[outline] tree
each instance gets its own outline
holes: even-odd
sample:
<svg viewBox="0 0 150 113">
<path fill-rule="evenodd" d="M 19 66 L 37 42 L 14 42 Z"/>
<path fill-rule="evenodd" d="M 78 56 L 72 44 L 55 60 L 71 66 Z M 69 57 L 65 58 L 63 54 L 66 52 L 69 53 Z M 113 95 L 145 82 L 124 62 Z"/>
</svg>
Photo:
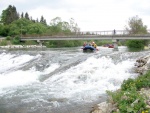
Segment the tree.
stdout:
<svg viewBox="0 0 150 113">
<path fill-rule="evenodd" d="M 62 34 L 62 21 L 60 17 L 55 17 L 57 18 L 52 19 L 50 25 L 52 26 L 50 27 L 51 29 L 52 34 Z"/>
<path fill-rule="evenodd" d="M 43 25 L 47 25 L 46 22 L 46 21 L 43 16 L 41 16 L 40 23 L 45 24 Z"/>
<path fill-rule="evenodd" d="M 24 18 L 20 18 L 22 19 L 19 19 L 13 22 L 9 25 L 9 30 L 10 28 L 9 35 L 12 36 L 19 35 L 23 34 L 24 35 L 28 34 L 28 29 L 27 29 L 30 24 L 33 24 L 33 22 Z"/>
<path fill-rule="evenodd" d="M 75 21 L 72 17 L 70 20 L 70 29 L 72 32 L 76 32 L 75 33 L 80 31 L 79 27 L 78 26 L 76 22 L 75 24 Z"/>
<path fill-rule="evenodd" d="M 4 25 L 0 24 L 0 36 L 7 36 L 9 31 L 9 29 L 8 25 Z"/>
<path fill-rule="evenodd" d="M 70 23 L 63 21 L 62 21 L 60 17 L 55 17 L 57 18 L 52 19 L 50 24 L 51 26 L 51 30 L 52 34 L 67 34 L 79 32 L 79 30 L 78 25 L 73 21 L 75 20 L 71 18 Z"/>
<path fill-rule="evenodd" d="M 24 13 L 22 11 L 21 18 L 24 18 Z"/>
<path fill-rule="evenodd" d="M 5 25 L 7 25 L 13 22 L 14 21 L 19 19 L 19 15 L 18 14 L 15 6 L 13 6 L 9 5 L 7 9 L 2 11 L 1 20 L 1 22 Z"/>
<path fill-rule="evenodd" d="M 37 17 L 36 21 L 38 24 L 39 21 Z"/>
<path fill-rule="evenodd" d="M 26 11 L 25 15 L 25 19 L 29 20 L 29 15 Z"/>
<path fill-rule="evenodd" d="M 51 26 L 56 26 L 63 21 L 61 19 L 60 17 L 55 17 L 57 18 L 52 19 L 50 23 Z"/>
<path fill-rule="evenodd" d="M 145 25 L 143 25 L 142 19 L 137 16 L 130 18 L 128 22 L 128 26 L 130 27 L 126 27 L 126 30 L 131 34 L 146 34 L 147 32 L 147 26 Z M 126 44 L 129 49 L 140 49 L 138 50 L 143 49 L 144 49 L 144 45 L 147 44 L 147 40 L 128 40 Z"/>
<path fill-rule="evenodd" d="M 146 34 L 147 32 L 147 26 L 145 25 L 143 25 L 142 19 L 137 16 L 130 18 L 128 22 L 128 26 L 130 27 L 126 27 L 126 30 L 131 34 Z"/>
<path fill-rule="evenodd" d="M 36 34 L 40 35 L 44 33 L 46 30 L 47 29 L 46 26 L 40 23 L 33 23 L 29 25 L 28 28 L 28 33 L 31 34 Z"/>
</svg>

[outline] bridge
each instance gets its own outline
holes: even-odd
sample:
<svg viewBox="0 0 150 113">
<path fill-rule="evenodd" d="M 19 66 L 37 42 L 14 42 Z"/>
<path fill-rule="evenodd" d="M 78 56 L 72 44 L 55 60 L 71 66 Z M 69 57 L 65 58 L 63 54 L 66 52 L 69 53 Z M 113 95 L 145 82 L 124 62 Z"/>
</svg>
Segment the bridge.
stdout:
<svg viewBox="0 0 150 113">
<path fill-rule="evenodd" d="M 79 32 L 73 33 L 69 35 L 51 36 L 44 36 L 28 37 L 21 37 L 20 41 L 32 40 L 36 40 L 41 45 L 42 45 L 42 41 L 53 40 L 98 40 L 111 39 L 114 45 L 114 49 L 118 49 L 118 45 L 117 41 L 123 39 L 150 39 L 150 31 L 149 29 L 147 34 L 132 34 L 125 30 L 110 30 L 108 31 L 91 31 Z"/>
<path fill-rule="evenodd" d="M 104 39 L 102 40 L 107 39 L 150 39 L 150 35 L 149 31 L 148 34 L 130 34 L 128 31 L 124 30 L 118 30 L 112 31 L 114 30 L 111 30 L 107 31 L 89 31 L 79 32 L 73 33 L 69 35 L 65 35 L 61 36 L 63 35 L 49 36 L 44 36 L 28 37 L 21 37 L 21 41 L 30 40 L 46 41 L 47 40 L 97 40 Z"/>
</svg>

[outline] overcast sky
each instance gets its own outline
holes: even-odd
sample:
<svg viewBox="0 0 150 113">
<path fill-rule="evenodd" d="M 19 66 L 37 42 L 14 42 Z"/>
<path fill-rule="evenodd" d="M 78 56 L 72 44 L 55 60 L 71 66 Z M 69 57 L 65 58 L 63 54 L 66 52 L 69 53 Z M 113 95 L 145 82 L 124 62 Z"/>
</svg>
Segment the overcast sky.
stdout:
<svg viewBox="0 0 150 113">
<path fill-rule="evenodd" d="M 43 15 L 47 22 L 49 24 L 52 19 L 56 17 L 60 17 L 64 21 L 69 21 L 70 18 L 73 18 L 78 25 L 82 32 L 83 31 L 93 31 L 112 30 L 114 29 L 119 30 L 123 30 L 129 19 L 130 18 L 137 15 L 141 18 L 145 26 L 146 24 L 149 30 L 150 26 L 150 1 L 148 0 L 0 0 L 0 14 L 3 12 L 1 11 L 5 9 L 10 5 L 14 5 L 17 9 L 17 10 L 20 14 L 23 12 L 28 12 L 29 16 L 32 16 L 33 20 L 39 18 Z"/>
</svg>

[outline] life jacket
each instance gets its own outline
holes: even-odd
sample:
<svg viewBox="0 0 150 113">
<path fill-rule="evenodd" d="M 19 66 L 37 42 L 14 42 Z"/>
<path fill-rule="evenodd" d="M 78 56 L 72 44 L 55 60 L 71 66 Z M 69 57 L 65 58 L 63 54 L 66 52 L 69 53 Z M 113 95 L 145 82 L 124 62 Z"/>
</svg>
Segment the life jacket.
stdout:
<svg viewBox="0 0 150 113">
<path fill-rule="evenodd" d="M 92 47 L 97 48 L 97 45 L 95 44 L 92 45 L 94 46 Z"/>
</svg>

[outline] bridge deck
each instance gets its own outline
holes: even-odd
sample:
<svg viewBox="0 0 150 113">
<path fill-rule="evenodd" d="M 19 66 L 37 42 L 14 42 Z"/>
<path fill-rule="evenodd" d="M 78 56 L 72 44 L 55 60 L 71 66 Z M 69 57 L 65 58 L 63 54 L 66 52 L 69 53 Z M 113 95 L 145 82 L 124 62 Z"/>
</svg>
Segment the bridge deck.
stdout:
<svg viewBox="0 0 150 113">
<path fill-rule="evenodd" d="M 145 34 L 147 35 L 76 35 L 62 36 L 43 36 L 39 37 L 41 36 L 37 37 L 22 37 L 21 39 L 22 41 L 29 40 L 44 40 L 42 41 L 47 40 L 97 40 L 104 39 L 102 40 L 107 39 L 150 39 L 150 34 Z"/>
</svg>

